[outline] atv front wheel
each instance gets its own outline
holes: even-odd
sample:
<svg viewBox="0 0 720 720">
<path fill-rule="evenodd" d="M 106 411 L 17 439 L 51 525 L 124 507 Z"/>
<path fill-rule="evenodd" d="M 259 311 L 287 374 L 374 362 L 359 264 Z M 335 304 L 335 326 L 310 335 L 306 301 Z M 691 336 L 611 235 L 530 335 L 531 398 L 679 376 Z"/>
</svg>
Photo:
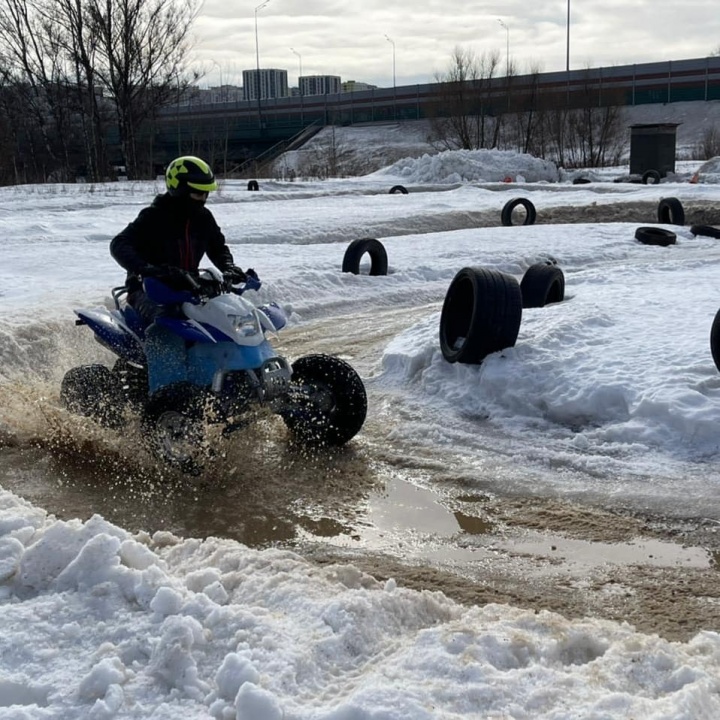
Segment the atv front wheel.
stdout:
<svg viewBox="0 0 720 720">
<path fill-rule="evenodd" d="M 89 364 L 72 368 L 65 374 L 61 383 L 60 398 L 63 405 L 72 413 L 91 418 L 103 426 L 116 430 L 125 424 L 124 414 L 126 400 L 120 380 L 103 364 Z"/>
<path fill-rule="evenodd" d="M 301 357 L 292 366 L 290 389 L 291 401 L 288 409 L 282 413 L 285 423 L 298 439 L 309 444 L 339 446 L 344 444 L 357 434 L 362 427 L 367 413 L 367 396 L 362 380 L 354 369 L 346 362 L 336 357 L 318 354 Z"/>
<path fill-rule="evenodd" d="M 164 387 L 153 393 L 148 401 L 143 414 L 142 423 L 146 441 L 152 454 L 161 461 L 188 474 L 199 474 L 208 456 L 208 450 L 205 442 L 206 412 L 209 396 L 204 389 L 187 382 L 179 382 Z"/>
</svg>

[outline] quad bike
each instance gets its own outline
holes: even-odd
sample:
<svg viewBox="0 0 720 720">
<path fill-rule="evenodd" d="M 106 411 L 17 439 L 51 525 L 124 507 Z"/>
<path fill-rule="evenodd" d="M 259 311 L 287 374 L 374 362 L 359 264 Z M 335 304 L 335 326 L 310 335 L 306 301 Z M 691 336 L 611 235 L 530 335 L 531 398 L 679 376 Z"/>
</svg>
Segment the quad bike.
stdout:
<svg viewBox="0 0 720 720">
<path fill-rule="evenodd" d="M 358 433 L 366 418 L 367 400 L 363 382 L 351 366 L 337 357 L 317 353 L 302 357 L 291 364 L 275 353 L 266 335 L 279 331 L 288 321 L 277 303 L 257 307 L 243 296 L 247 290 L 259 290 L 261 283 L 256 276 L 235 287 L 215 269 L 201 269 L 194 273 L 181 272 L 183 289 L 176 289 L 153 277 L 142 281 L 146 294 L 163 309 L 154 322 L 147 327 L 135 309 L 124 301 L 128 288 L 119 286 L 111 291 L 116 308 L 75 309 L 77 325 L 86 325 L 95 333 L 95 339 L 119 357 L 112 368 L 98 363 L 71 368 L 62 379 L 60 398 L 65 407 L 73 413 L 91 418 L 108 428 L 121 429 L 127 422 L 129 411 L 139 412 L 143 437 L 149 449 L 160 460 L 187 473 L 198 474 L 212 451 L 206 444 L 209 423 L 221 424 L 223 437 L 249 424 L 262 406 L 281 416 L 295 438 L 305 445 L 342 446 Z"/>
</svg>

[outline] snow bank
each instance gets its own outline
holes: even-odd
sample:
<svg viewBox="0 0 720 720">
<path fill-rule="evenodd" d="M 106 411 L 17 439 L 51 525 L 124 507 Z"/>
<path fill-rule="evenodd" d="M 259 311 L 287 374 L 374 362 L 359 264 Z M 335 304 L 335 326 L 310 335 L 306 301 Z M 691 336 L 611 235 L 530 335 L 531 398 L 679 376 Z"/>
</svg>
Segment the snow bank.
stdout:
<svg viewBox="0 0 720 720">
<path fill-rule="evenodd" d="M 395 176 L 409 183 L 457 183 L 482 181 L 487 182 L 513 181 L 518 182 L 558 182 L 560 178 L 558 169 L 553 162 L 536 158 L 530 155 L 498 150 L 454 150 L 432 155 L 426 154 L 419 158 L 405 158 L 367 177 Z"/>
<path fill-rule="evenodd" d="M 499 605 L 463 608 L 440 594 L 402 589 L 392 579 L 382 584 L 347 564 L 318 569 L 287 550 L 254 551 L 227 539 L 181 540 L 167 533 L 131 535 L 98 517 L 61 522 L 7 492 L 0 491 L 0 561 L 3 607 L 3 663 L 0 672 L 0 715 L 10 718 L 86 718 L 92 720 L 166 718 L 233 720 L 428 720 L 455 717 L 506 717 L 531 720 L 572 717 L 717 718 L 720 635 L 704 631 L 685 644 L 636 633 L 630 626 L 589 619 L 572 622 L 552 613 L 514 609 Z"/>
</svg>

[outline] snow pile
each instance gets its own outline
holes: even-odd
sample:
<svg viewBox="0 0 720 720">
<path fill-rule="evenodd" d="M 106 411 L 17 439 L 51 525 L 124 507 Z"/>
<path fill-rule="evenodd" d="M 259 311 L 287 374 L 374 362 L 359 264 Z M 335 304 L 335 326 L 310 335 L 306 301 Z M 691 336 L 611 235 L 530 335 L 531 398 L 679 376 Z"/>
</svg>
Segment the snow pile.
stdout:
<svg viewBox="0 0 720 720">
<path fill-rule="evenodd" d="M 720 156 L 716 156 L 701 164 L 694 176 L 693 181 L 695 182 L 709 184 L 720 184 Z"/>
<path fill-rule="evenodd" d="M 272 164 L 271 175 L 287 180 L 299 177 L 339 177 L 360 176 L 376 171 L 401 158 L 418 157 L 425 153 L 437 152 L 428 139 L 430 129 L 427 121 L 407 121 L 400 123 L 357 125 L 347 127 L 329 126 L 322 129 L 298 149 L 285 152 Z"/>
<path fill-rule="evenodd" d="M 432 155 L 426 154 L 419 158 L 404 158 L 373 174 L 374 177 L 385 175 L 398 177 L 409 183 L 439 183 L 488 182 L 558 182 L 560 178 L 557 167 L 553 162 L 537 158 L 527 154 L 519 154 L 511 151 L 491 150 L 454 150 Z"/>
<path fill-rule="evenodd" d="M 574 717 L 718 717 L 720 635 L 705 631 L 683 644 L 636 633 L 630 626 L 594 620 L 572 622 L 552 613 L 521 610 L 498 605 L 463 608 L 439 593 L 408 591 L 390 580 L 382 584 L 349 565 L 316 568 L 293 553 L 279 550 L 254 551 L 227 539 L 181 540 L 168 533 L 131 535 L 96 515 L 87 521 L 58 521 L 8 492 L 0 492 L 0 589 L 3 602 L 3 667 L 0 676 L 0 707 L 17 706 L 5 718 L 174 718 L 230 720 L 343 720 L 384 717 L 388 720 L 428 720 L 441 717 L 485 716 L 544 719 L 566 717 L 570 706 Z"/>
</svg>

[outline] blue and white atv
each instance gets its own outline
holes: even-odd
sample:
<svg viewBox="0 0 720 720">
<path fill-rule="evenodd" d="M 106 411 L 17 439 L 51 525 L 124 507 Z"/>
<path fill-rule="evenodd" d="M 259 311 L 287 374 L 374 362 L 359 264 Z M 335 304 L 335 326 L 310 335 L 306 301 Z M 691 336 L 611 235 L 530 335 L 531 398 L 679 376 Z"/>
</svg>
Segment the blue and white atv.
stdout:
<svg viewBox="0 0 720 720">
<path fill-rule="evenodd" d="M 172 289 L 156 278 L 144 279 L 144 290 L 164 311 L 147 328 L 136 311 L 125 302 L 126 286 L 112 289 L 115 308 L 76 309 L 76 325 L 87 325 L 100 343 L 119 357 L 111 369 L 99 363 L 71 368 L 62 379 L 60 398 L 65 407 L 75 414 L 89 417 L 107 427 L 118 429 L 126 425 L 129 410 L 139 411 L 143 436 L 151 452 L 162 461 L 189 473 L 198 473 L 211 453 L 206 443 L 208 423 L 221 423 L 223 436 L 247 425 L 261 405 L 280 415 L 297 440 L 305 444 L 341 446 L 357 434 L 365 421 L 368 400 L 362 380 L 351 366 L 337 357 L 321 354 L 303 356 L 291 364 L 275 353 L 266 336 L 286 326 L 286 314 L 274 303 L 256 308 L 242 293 L 261 288 L 256 276 L 234 287 L 214 268 L 183 274 L 183 290 Z"/>
</svg>

